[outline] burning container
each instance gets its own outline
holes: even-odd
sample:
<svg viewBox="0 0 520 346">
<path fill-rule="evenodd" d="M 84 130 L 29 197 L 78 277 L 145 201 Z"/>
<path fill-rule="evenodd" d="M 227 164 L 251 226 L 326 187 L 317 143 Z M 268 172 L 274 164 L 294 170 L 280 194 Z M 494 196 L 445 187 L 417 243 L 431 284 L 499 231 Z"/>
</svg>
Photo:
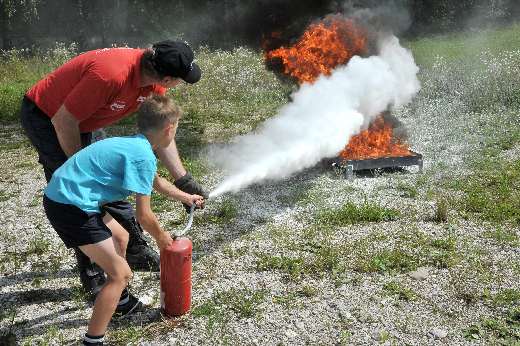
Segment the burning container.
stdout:
<svg viewBox="0 0 520 346">
<path fill-rule="evenodd" d="M 282 47 L 264 52 L 266 63 L 270 66 L 282 66 L 281 73 L 293 78 L 299 83 L 312 83 L 321 75 L 330 75 L 336 66 L 346 64 L 355 55 L 370 55 L 370 30 L 354 20 L 345 18 L 339 15 L 333 15 L 325 18 L 322 22 L 311 24 L 298 40 L 291 47 Z M 422 171 L 423 161 L 422 155 L 411 151 L 406 141 L 406 131 L 400 122 L 388 112 L 384 112 L 370 123 L 368 128 L 350 139 L 346 146 L 332 162 L 335 167 L 344 168 L 347 177 L 352 179 L 354 171 L 387 168 L 393 168 L 417 165 Z"/>
</svg>

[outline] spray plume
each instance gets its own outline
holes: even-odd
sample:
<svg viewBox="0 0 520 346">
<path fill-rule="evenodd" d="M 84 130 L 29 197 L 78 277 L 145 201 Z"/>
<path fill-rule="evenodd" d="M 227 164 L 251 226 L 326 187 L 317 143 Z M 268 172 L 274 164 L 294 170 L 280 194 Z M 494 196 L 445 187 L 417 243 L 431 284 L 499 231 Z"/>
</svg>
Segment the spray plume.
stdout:
<svg viewBox="0 0 520 346">
<path fill-rule="evenodd" d="M 210 193 L 210 199 L 227 192 L 236 192 L 245 187 L 266 180 L 278 180 L 314 165 L 324 158 L 336 156 L 353 135 L 357 134 L 379 114 L 388 109 L 406 105 L 418 91 L 420 87 L 417 77 L 418 69 L 410 52 L 399 45 L 398 39 L 392 36 L 382 40 L 379 45 L 379 55 L 364 58 L 355 55 L 346 65 L 336 68 L 330 77 L 322 76 L 312 84 L 305 83 L 292 96 L 292 102 L 283 107 L 275 117 L 269 119 L 254 133 L 238 137 L 229 145 L 211 150 L 209 160 L 227 172 L 228 177 Z"/>
</svg>

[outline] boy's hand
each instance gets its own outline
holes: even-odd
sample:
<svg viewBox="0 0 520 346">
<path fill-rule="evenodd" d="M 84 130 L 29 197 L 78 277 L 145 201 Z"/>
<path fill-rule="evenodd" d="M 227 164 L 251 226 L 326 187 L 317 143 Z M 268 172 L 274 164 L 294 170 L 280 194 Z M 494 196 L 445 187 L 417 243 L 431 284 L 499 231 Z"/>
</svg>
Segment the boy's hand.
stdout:
<svg viewBox="0 0 520 346">
<path fill-rule="evenodd" d="M 195 194 L 203 196 L 204 198 L 208 198 L 207 194 L 201 186 L 193 179 L 192 175 L 188 172 L 182 177 L 174 181 L 174 185 L 180 190 L 189 194 Z M 183 201 L 186 211 L 186 212 L 190 213 L 190 208 L 192 204 L 184 203 Z M 199 208 L 203 208 L 204 205 L 203 202 L 201 206 L 197 205 Z"/>
<path fill-rule="evenodd" d="M 185 199 L 184 197 L 181 201 L 185 206 L 191 207 L 191 205 L 196 204 L 197 208 L 203 208 L 204 206 L 204 197 L 199 195 L 194 194 L 192 195 L 187 195 Z"/>
<path fill-rule="evenodd" d="M 161 251 L 170 245 L 173 241 L 173 240 L 171 236 L 168 232 L 164 231 L 162 231 L 159 235 L 157 239 L 155 239 L 157 244 L 157 245 Z"/>
</svg>

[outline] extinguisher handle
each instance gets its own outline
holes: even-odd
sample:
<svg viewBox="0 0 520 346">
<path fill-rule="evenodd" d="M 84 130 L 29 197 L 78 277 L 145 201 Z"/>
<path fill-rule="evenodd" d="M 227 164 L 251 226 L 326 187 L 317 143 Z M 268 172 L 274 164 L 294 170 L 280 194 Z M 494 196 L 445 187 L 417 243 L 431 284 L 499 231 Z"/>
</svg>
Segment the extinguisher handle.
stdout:
<svg viewBox="0 0 520 346">
<path fill-rule="evenodd" d="M 193 203 L 190 208 L 189 217 L 188 221 L 186 225 L 182 231 L 178 232 L 174 232 L 174 237 L 180 237 L 184 235 L 191 227 L 193 222 L 194 210 L 195 212 L 196 205 L 197 204 Z"/>
</svg>

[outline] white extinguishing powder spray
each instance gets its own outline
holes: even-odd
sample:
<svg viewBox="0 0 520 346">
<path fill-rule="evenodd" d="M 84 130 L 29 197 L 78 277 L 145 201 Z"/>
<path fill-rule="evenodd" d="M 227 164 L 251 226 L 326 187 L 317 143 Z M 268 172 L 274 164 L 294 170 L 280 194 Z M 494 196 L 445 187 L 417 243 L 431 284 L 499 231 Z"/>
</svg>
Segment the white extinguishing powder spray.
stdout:
<svg viewBox="0 0 520 346">
<path fill-rule="evenodd" d="M 230 144 L 210 150 L 209 161 L 226 172 L 227 178 L 210 193 L 210 199 L 227 192 L 236 192 L 249 185 L 267 180 L 278 180 L 314 165 L 324 158 L 336 156 L 344 147 L 353 135 L 357 134 L 379 114 L 385 110 L 397 108 L 407 104 L 420 89 L 420 84 L 417 78 L 418 68 L 415 63 L 411 52 L 401 46 L 397 38 L 392 36 L 381 41 L 379 45 L 379 54 L 365 59 L 355 55 L 346 65 L 337 67 L 329 77 L 322 76 L 312 84 L 304 84 L 292 97 L 293 101 L 281 108 L 277 115 L 267 120 L 253 133 L 237 137 Z"/>
</svg>

